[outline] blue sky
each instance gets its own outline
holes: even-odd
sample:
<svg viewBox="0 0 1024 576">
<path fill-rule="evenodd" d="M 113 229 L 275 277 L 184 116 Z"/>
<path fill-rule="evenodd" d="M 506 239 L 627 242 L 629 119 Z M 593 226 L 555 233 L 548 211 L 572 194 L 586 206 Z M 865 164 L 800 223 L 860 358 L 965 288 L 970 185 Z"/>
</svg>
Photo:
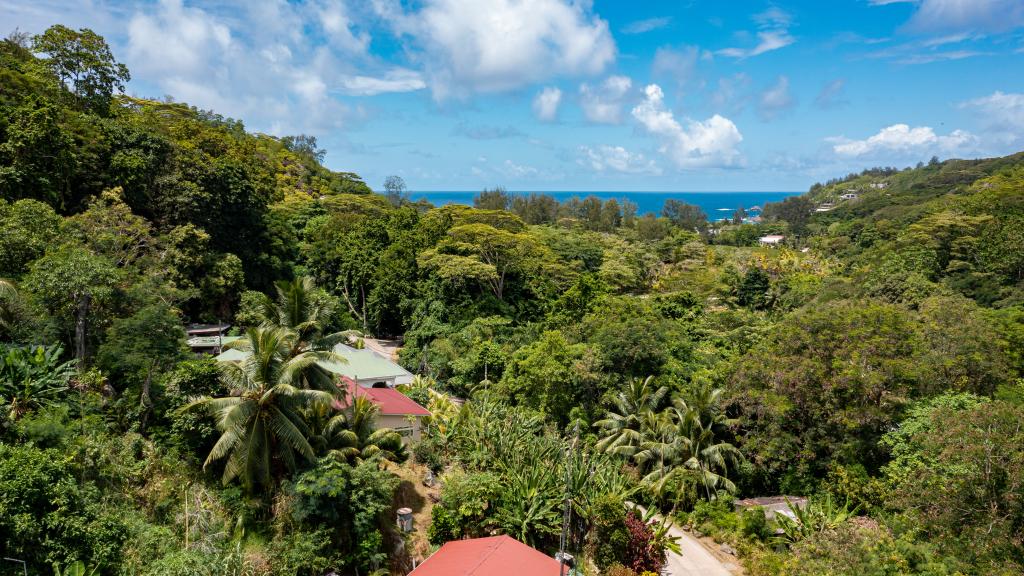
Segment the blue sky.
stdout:
<svg viewBox="0 0 1024 576">
<path fill-rule="evenodd" d="M 128 93 L 149 97 L 167 96 L 243 120 L 249 129 L 279 135 L 312 133 L 328 151 L 326 163 L 334 169 L 357 171 L 376 189 L 388 174 L 400 174 L 412 190 L 473 190 L 501 185 L 513 190 L 661 190 L 665 191 L 804 190 L 812 183 L 875 165 L 907 166 L 936 155 L 942 158 L 1001 155 L 1024 149 L 1024 0 L 587 1 L 555 0 L 318 0 L 310 2 L 251 0 L 125 2 L 107 1 L 1 0 L 0 23 L 36 33 L 55 23 L 91 28 L 105 36 L 133 74 Z"/>
</svg>

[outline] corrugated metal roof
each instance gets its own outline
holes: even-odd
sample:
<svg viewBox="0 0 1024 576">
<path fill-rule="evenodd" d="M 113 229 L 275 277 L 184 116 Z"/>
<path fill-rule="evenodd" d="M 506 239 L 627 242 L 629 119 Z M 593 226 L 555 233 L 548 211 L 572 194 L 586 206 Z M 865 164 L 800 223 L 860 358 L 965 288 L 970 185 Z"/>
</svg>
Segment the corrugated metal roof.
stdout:
<svg viewBox="0 0 1024 576">
<path fill-rule="evenodd" d="M 327 362 L 320 363 L 324 368 L 332 372 L 358 380 L 373 379 L 377 378 L 388 379 L 411 374 L 399 365 L 367 349 L 356 349 L 344 344 L 337 344 L 332 351 L 346 359 L 347 363 Z"/>
<path fill-rule="evenodd" d="M 364 388 L 348 378 L 347 383 L 349 387 L 349 394 L 354 394 L 368 398 L 380 408 L 380 415 L 393 415 L 404 416 L 408 415 L 419 416 L 431 416 L 430 412 L 408 397 L 396 390 L 389 388 Z"/>
<path fill-rule="evenodd" d="M 333 373 L 357 380 L 378 379 L 389 379 L 404 376 L 412 377 L 411 373 L 392 361 L 386 359 L 369 350 L 363 349 L 355 349 L 344 344 L 337 344 L 332 351 L 345 359 L 346 363 L 330 361 L 318 363 L 324 368 Z M 247 354 L 237 349 L 229 349 L 216 356 L 217 361 L 237 361 L 245 358 Z"/>
<path fill-rule="evenodd" d="M 555 576 L 559 574 L 560 565 L 558 561 L 508 536 L 499 536 L 448 542 L 419 566 L 411 572 L 409 576 L 519 576 L 523 575 L 538 576 Z"/>
<path fill-rule="evenodd" d="M 239 336 L 198 336 L 187 339 L 187 345 L 191 347 L 213 347 L 224 346 L 239 339 Z"/>
</svg>

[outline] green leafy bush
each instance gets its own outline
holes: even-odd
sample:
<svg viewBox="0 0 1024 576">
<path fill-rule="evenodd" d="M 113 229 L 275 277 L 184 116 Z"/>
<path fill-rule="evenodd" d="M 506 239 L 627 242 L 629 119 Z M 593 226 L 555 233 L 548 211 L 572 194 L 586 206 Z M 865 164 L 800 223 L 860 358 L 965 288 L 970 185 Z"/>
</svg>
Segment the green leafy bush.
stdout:
<svg viewBox="0 0 1024 576">
<path fill-rule="evenodd" d="M 428 528 L 427 533 L 428 540 L 431 544 L 440 545 L 446 542 L 459 539 L 462 531 L 458 513 L 451 511 L 442 505 L 435 505 L 431 511 L 431 522 Z"/>
<path fill-rule="evenodd" d="M 598 499 L 594 505 L 591 518 L 591 530 L 589 540 L 590 556 L 598 567 L 603 569 L 625 561 L 626 550 L 629 542 L 629 533 L 625 524 L 626 512 L 625 503 L 622 498 L 612 495 L 605 495 Z"/>
<path fill-rule="evenodd" d="M 102 504 L 95 486 L 88 483 L 81 485 L 79 480 L 80 472 L 75 469 L 66 455 L 55 449 L 41 449 L 30 446 L 10 446 L 0 442 L 0 545 L 8 556 L 26 559 L 35 573 L 49 572 L 51 563 L 73 562 L 80 559 L 94 564 L 113 565 L 117 563 L 121 546 L 127 536 L 127 530 L 119 515 L 122 511 Z"/>
<path fill-rule="evenodd" d="M 839 576 L 888 575 L 943 576 L 961 574 L 956 570 L 958 562 L 939 557 L 931 547 L 917 544 L 907 539 L 896 538 L 887 530 L 871 523 L 865 524 L 846 522 L 831 530 L 818 532 L 794 546 L 790 557 L 786 559 L 779 572 L 780 576 L 818 576 L 824 574 Z M 1000 572 L 985 572 L 990 575 Z"/>
<path fill-rule="evenodd" d="M 412 452 L 416 462 L 427 467 L 435 474 L 439 473 L 444 466 L 444 463 L 437 441 L 428 437 L 424 437 L 412 446 Z"/>
</svg>

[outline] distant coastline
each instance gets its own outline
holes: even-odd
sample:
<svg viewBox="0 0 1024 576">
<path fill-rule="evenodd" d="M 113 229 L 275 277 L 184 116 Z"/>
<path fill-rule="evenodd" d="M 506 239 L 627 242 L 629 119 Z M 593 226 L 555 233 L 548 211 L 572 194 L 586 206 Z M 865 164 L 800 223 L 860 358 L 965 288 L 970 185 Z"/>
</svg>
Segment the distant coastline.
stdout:
<svg viewBox="0 0 1024 576">
<path fill-rule="evenodd" d="M 742 207 L 747 210 L 754 206 L 763 207 L 765 203 L 781 201 L 788 197 L 803 194 L 795 191 L 759 192 L 627 192 L 607 191 L 593 192 L 577 191 L 553 191 L 539 193 L 550 195 L 561 203 L 573 197 L 584 198 L 588 196 L 595 196 L 603 200 L 614 199 L 619 201 L 628 200 L 636 204 L 638 208 L 638 214 L 660 213 L 665 200 L 676 199 L 700 207 L 711 221 L 731 218 L 737 208 Z M 409 193 L 413 201 L 423 199 L 437 206 L 452 204 L 461 204 L 472 205 L 473 199 L 479 192 L 473 191 L 422 191 Z M 513 194 L 528 195 L 532 192 L 508 191 Z"/>
</svg>

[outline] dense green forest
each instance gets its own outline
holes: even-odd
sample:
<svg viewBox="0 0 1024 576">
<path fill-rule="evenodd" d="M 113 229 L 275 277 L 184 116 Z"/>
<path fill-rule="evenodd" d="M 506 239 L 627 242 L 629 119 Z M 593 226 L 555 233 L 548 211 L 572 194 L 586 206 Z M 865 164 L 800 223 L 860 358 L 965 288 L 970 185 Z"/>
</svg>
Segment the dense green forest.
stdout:
<svg viewBox="0 0 1024 576">
<path fill-rule="evenodd" d="M 37 37 L 14 35 L 0 43 L 0 546 L 3 556 L 25 560 L 30 574 L 82 573 L 138 575 L 404 574 L 427 553 L 393 529 L 394 511 L 429 468 L 443 486 L 422 531 L 429 544 L 505 532 L 549 554 L 558 550 L 566 493 L 572 510 L 567 539 L 583 574 L 656 573 L 673 544 L 662 525 L 626 507 L 636 501 L 735 548 L 748 574 L 1011 575 L 1024 569 L 1024 157 L 937 161 L 906 169 L 880 168 L 813 186 L 807 194 L 765 207 L 762 219 L 710 223 L 697 208 L 671 200 L 660 215 L 639 215 L 629 203 L 483 191 L 473 207 L 409 202 L 398 178 L 377 195 L 354 173 L 329 171 L 314 137 L 253 134 L 240 121 L 171 101 L 121 95 L 130 74 L 95 33 L 56 26 Z M 400 362 L 419 377 L 403 391 L 433 412 L 424 440 L 406 447 L 392 430 L 373 430 L 374 405 L 339 405 L 340 387 L 316 362 L 332 358 L 331 343 L 357 335 L 402 339 Z M 183 326 L 190 322 L 231 322 L 251 361 L 220 364 L 189 352 Z M 811 498 L 793 522 L 733 508 L 734 498 L 781 494 Z M 784 234 L 782 247 L 758 247 L 759 236 Z M 21 573 L 21 564 L 8 563 L 0 574 Z"/>
</svg>

